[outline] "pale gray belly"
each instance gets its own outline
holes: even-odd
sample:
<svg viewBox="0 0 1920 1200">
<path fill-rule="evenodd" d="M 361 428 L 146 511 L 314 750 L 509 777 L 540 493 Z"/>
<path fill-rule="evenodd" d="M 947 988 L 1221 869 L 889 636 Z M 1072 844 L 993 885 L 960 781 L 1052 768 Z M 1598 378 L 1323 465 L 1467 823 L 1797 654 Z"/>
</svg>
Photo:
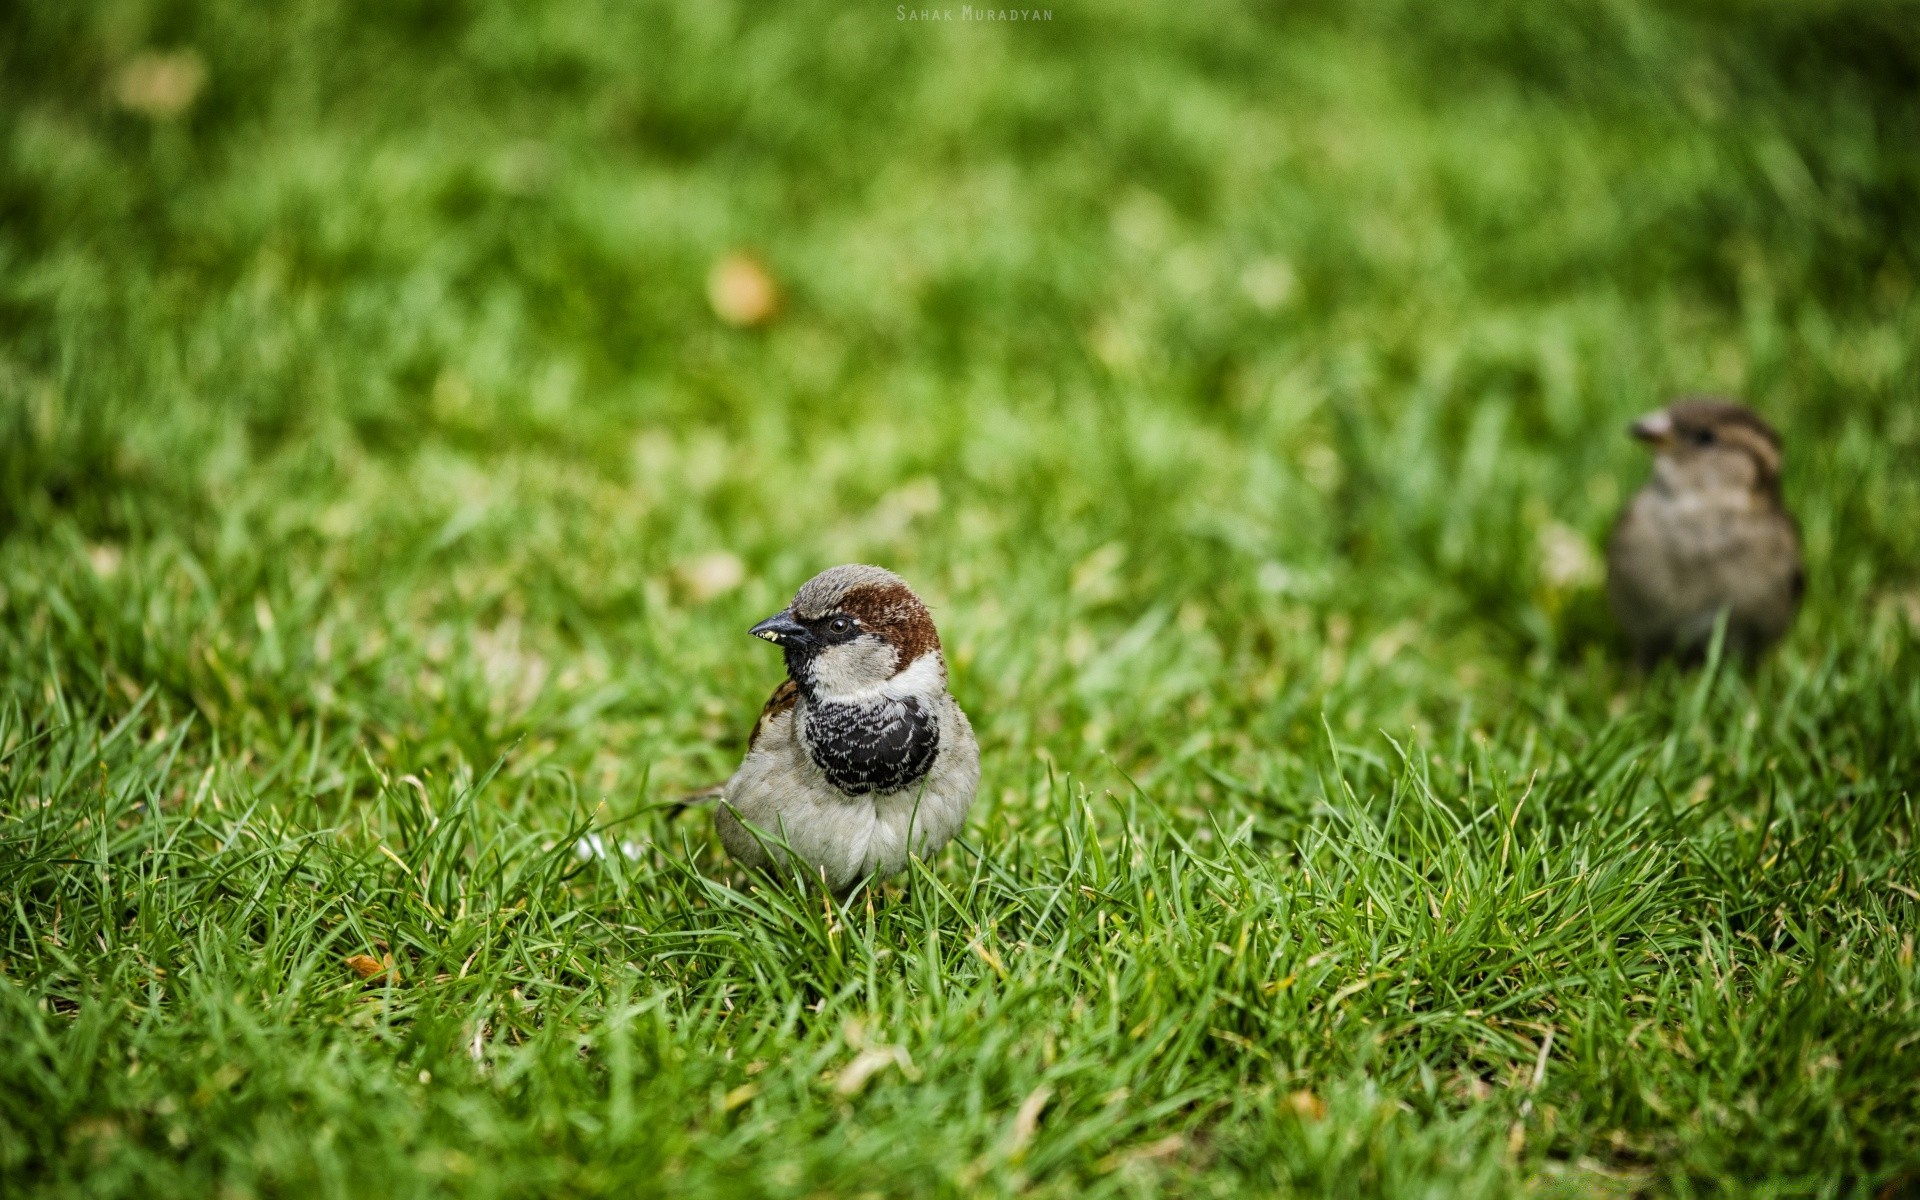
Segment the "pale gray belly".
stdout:
<svg viewBox="0 0 1920 1200">
<path fill-rule="evenodd" d="M 832 890 L 843 891 L 870 875 L 890 875 L 906 867 L 910 853 L 929 857 L 961 829 L 978 785 L 978 756 L 971 730 L 957 706 L 951 706 L 936 762 L 920 780 L 902 790 L 851 796 L 832 785 L 798 740 L 791 714 L 783 714 L 764 730 L 761 739 L 726 786 L 715 824 L 724 845 L 735 859 L 755 868 L 776 864 L 822 878 Z"/>
</svg>

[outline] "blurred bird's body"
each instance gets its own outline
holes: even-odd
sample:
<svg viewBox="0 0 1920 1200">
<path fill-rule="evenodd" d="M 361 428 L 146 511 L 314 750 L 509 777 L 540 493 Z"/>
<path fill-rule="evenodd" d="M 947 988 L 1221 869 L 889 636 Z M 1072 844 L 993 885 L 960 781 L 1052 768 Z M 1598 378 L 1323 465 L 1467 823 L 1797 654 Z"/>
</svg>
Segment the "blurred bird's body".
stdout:
<svg viewBox="0 0 1920 1200">
<path fill-rule="evenodd" d="M 1653 478 L 1628 502 L 1608 547 L 1608 597 L 1613 610 L 1643 662 L 1666 656 L 1695 657 L 1705 651 L 1724 613 L 1728 649 L 1751 657 L 1784 636 L 1796 614 L 1805 585 L 1797 527 L 1780 498 L 1780 439 L 1766 423 L 1745 407 L 1728 401 L 1691 398 L 1635 422 L 1632 433 L 1655 449 Z"/>
<path fill-rule="evenodd" d="M 801 588 L 788 608 L 756 626 L 752 632 L 783 647 L 789 675 L 764 706 L 741 766 L 723 787 L 715 825 L 730 855 L 747 866 L 802 873 L 843 894 L 867 876 L 895 874 L 912 855 L 929 856 L 959 832 L 974 798 L 979 778 L 978 746 L 965 714 L 947 691 L 946 667 L 931 616 L 903 579 L 878 567 L 844 566 L 823 572 Z"/>
</svg>

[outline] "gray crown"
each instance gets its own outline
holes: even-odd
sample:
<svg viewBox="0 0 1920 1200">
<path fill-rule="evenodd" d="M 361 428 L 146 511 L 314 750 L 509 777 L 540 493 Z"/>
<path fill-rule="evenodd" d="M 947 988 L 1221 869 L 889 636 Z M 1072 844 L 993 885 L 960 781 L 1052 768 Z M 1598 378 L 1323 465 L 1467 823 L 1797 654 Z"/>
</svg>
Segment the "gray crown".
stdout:
<svg viewBox="0 0 1920 1200">
<path fill-rule="evenodd" d="M 818 574 L 800 587 L 792 600 L 791 611 L 802 620 L 815 620 L 835 610 L 848 594 L 855 589 L 872 586 L 897 586 L 912 591 L 906 581 L 896 574 L 881 567 L 861 564 L 848 564 L 830 568 Z"/>
</svg>

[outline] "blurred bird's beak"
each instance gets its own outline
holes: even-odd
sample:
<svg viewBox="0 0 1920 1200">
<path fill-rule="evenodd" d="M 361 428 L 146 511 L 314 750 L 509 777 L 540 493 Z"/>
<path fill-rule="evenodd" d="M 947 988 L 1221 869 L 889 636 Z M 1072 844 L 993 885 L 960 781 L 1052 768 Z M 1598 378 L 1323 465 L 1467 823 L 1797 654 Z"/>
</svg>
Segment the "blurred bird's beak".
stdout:
<svg viewBox="0 0 1920 1200">
<path fill-rule="evenodd" d="M 1672 420 L 1663 409 L 1646 415 L 1631 423 L 1628 431 L 1633 438 L 1649 444 L 1658 445 L 1667 442 L 1673 434 Z"/>
<path fill-rule="evenodd" d="M 793 618 L 790 611 L 783 611 L 767 618 L 751 628 L 748 633 L 776 644 L 782 644 L 790 641 L 804 639 L 808 632 L 806 628 Z"/>
</svg>

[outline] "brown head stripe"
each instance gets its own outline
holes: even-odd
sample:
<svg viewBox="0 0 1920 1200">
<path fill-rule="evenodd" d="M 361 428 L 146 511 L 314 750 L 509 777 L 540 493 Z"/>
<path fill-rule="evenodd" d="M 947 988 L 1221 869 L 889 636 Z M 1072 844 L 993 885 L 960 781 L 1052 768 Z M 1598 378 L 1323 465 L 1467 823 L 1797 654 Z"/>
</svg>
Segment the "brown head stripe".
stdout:
<svg viewBox="0 0 1920 1200">
<path fill-rule="evenodd" d="M 1673 404 L 1668 411 L 1676 426 L 1683 430 L 1708 428 L 1718 435 L 1723 443 L 1746 453 L 1755 463 L 1760 472 L 1763 488 L 1777 488 L 1782 461 L 1780 437 L 1766 421 L 1743 404 L 1716 398 L 1691 398 Z"/>
<path fill-rule="evenodd" d="M 1693 397 L 1674 402 L 1667 411 L 1676 424 L 1685 427 L 1705 426 L 1721 430 L 1739 428 L 1751 431 L 1777 451 L 1781 445 L 1780 436 L 1765 420 L 1748 407 L 1733 401 L 1710 397 Z"/>
<path fill-rule="evenodd" d="M 905 584 L 886 583 L 859 586 L 850 590 L 841 601 L 840 608 L 860 621 L 863 626 L 892 642 L 896 649 L 896 670 L 903 669 L 927 651 L 940 649 L 939 638 L 930 614 L 918 597 Z"/>
<path fill-rule="evenodd" d="M 1724 443 L 1736 446 L 1745 451 L 1757 464 L 1765 481 L 1776 481 L 1782 464 L 1780 451 L 1777 444 L 1766 439 L 1749 426 L 1741 424 L 1720 427 L 1720 435 Z"/>
</svg>

